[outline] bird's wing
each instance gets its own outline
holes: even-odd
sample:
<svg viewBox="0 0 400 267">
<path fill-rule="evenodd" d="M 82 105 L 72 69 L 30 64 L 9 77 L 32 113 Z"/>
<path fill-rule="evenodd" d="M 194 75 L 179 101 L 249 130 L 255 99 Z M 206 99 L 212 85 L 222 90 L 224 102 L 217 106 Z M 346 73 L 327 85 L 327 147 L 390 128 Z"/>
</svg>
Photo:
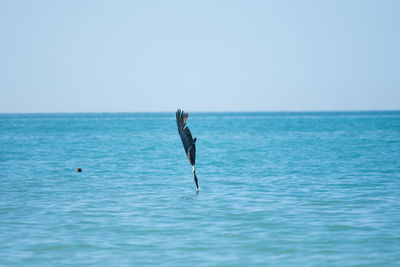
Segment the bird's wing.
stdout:
<svg viewBox="0 0 400 267">
<path fill-rule="evenodd" d="M 186 125 L 187 117 L 188 119 L 189 114 L 179 109 L 178 109 L 176 113 L 177 125 L 178 131 L 182 141 L 186 154 L 188 153 L 188 150 L 190 146 L 194 143 L 193 138 L 189 129 Z"/>
</svg>

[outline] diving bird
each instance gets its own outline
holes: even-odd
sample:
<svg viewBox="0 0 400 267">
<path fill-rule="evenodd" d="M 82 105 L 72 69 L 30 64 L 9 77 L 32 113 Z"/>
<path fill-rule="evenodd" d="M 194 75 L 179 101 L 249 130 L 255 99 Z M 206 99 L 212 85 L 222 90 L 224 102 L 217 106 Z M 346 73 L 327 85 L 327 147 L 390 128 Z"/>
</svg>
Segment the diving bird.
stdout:
<svg viewBox="0 0 400 267">
<path fill-rule="evenodd" d="M 182 141 L 182 143 L 189 161 L 192 166 L 193 170 L 194 179 L 196 186 L 196 190 L 199 191 L 198 180 L 196 175 L 195 166 L 196 149 L 195 144 L 197 138 L 193 138 L 189 129 L 186 125 L 186 122 L 189 116 L 189 113 L 185 113 L 183 110 L 177 109 L 176 114 L 176 116 L 178 132 Z"/>
</svg>

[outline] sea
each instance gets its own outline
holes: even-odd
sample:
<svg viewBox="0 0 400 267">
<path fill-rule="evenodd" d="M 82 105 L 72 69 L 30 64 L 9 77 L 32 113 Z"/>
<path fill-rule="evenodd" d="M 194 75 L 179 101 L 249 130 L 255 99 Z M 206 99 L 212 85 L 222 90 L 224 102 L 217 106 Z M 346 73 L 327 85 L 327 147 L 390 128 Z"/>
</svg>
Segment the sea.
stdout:
<svg viewBox="0 0 400 267">
<path fill-rule="evenodd" d="M 163 113 L 5 114 L 0 114 L 0 266 L 400 266 L 400 111 L 340 112 L 276 112 L 190 113 L 187 124 L 197 141 L 196 172 L 201 190 L 196 192 L 191 166 L 186 156 L 177 130 L 175 111 Z"/>
</svg>

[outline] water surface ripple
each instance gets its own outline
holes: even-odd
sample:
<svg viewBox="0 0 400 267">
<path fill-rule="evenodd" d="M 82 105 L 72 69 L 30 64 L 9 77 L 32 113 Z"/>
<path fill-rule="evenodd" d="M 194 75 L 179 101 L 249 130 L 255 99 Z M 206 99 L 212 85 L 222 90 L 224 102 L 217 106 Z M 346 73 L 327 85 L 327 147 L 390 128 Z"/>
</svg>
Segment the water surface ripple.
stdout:
<svg viewBox="0 0 400 267">
<path fill-rule="evenodd" d="M 128 114 L 0 114 L 0 266 L 92 265 L 101 266 L 115 265 L 228 266 L 361 266 L 400 266 L 400 112 L 232 113 L 192 113 L 188 123 L 192 132 L 197 138 L 197 169 L 201 190 L 197 195 L 191 171 L 177 132 L 174 113 Z M 77 166 L 83 169 L 82 173 L 75 173 Z"/>
</svg>

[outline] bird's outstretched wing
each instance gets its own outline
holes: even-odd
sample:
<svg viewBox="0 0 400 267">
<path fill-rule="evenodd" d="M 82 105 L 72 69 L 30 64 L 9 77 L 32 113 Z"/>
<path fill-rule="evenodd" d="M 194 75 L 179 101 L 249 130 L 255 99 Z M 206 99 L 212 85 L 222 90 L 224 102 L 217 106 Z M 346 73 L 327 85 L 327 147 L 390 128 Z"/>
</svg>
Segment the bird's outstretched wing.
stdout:
<svg viewBox="0 0 400 267">
<path fill-rule="evenodd" d="M 186 125 L 186 122 L 188 118 L 189 114 L 179 109 L 177 109 L 176 113 L 177 125 L 178 131 L 180 136 L 187 156 L 192 166 L 195 164 L 195 146 L 196 138 L 193 139 L 193 138 L 189 129 Z"/>
</svg>

